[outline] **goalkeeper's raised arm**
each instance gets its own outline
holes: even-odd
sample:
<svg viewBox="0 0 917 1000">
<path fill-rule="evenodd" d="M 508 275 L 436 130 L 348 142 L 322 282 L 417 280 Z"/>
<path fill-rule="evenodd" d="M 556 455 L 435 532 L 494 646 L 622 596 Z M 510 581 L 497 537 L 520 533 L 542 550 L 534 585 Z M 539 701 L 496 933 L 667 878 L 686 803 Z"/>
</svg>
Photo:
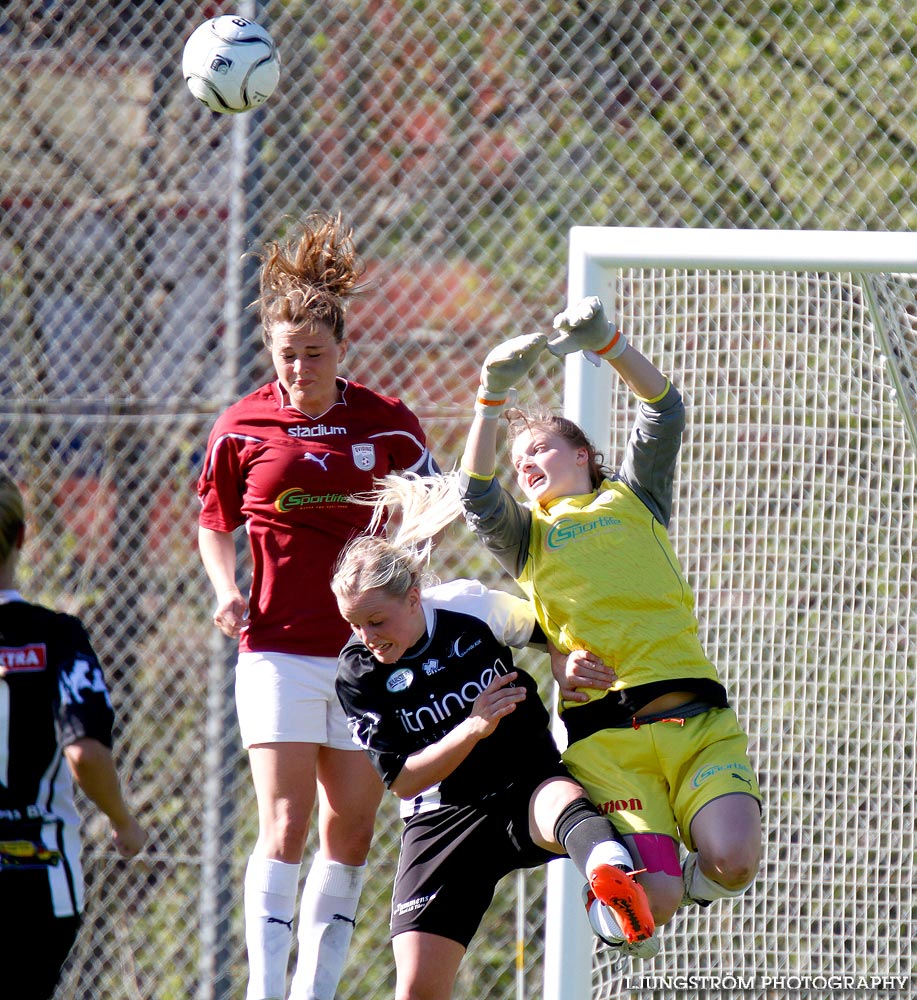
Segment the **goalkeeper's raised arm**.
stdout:
<svg viewBox="0 0 917 1000">
<path fill-rule="evenodd" d="M 548 339 L 547 348 L 554 356 L 561 357 L 580 350 L 595 363 L 600 363 L 600 359 L 608 361 L 634 393 L 642 399 L 658 398 L 666 389 L 667 380 L 665 375 L 627 340 L 624 333 L 608 323 L 601 300 L 594 295 L 576 303 L 554 318 L 554 333 Z"/>
<path fill-rule="evenodd" d="M 545 350 L 558 358 L 581 350 L 595 365 L 607 360 L 636 396 L 643 400 L 653 401 L 662 397 L 668 388 L 668 379 L 657 367 L 628 341 L 624 333 L 608 324 L 600 298 L 592 296 L 579 301 L 555 317 L 551 335 L 536 333 L 515 337 L 493 348 L 484 359 L 474 409 L 475 416 L 466 445 L 461 467 L 472 476 L 489 478 L 494 475 L 496 459 L 498 420 L 517 400 L 517 384 L 537 365 Z"/>
</svg>

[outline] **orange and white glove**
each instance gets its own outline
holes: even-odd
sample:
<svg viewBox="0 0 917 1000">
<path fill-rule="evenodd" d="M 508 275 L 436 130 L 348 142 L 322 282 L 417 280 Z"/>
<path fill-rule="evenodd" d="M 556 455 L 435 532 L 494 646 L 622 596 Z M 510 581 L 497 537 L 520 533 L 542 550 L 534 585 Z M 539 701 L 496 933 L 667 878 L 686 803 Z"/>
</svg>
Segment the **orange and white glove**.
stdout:
<svg viewBox="0 0 917 1000">
<path fill-rule="evenodd" d="M 622 331 L 612 328 L 606 318 L 601 300 L 595 295 L 581 300 L 555 316 L 553 326 L 555 333 L 548 341 L 547 348 L 553 355 L 560 357 L 582 350 L 589 361 L 598 366 L 602 357 L 610 361 L 622 354 L 628 343 Z"/>
<path fill-rule="evenodd" d="M 476 413 L 487 419 L 497 419 L 507 407 L 513 405 L 516 398 L 515 384 L 526 376 L 545 347 L 548 339 L 545 334 L 537 333 L 516 337 L 496 347 L 488 353 L 482 367 L 479 387 L 474 408 Z"/>
</svg>

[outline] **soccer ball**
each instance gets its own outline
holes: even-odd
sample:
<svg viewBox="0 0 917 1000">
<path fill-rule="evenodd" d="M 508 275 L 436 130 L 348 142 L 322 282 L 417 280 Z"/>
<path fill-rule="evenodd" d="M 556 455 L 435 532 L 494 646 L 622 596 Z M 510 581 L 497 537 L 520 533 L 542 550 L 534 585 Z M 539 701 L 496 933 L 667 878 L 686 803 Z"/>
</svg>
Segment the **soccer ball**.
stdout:
<svg viewBox="0 0 917 1000">
<path fill-rule="evenodd" d="M 244 17 L 233 15 L 220 15 L 198 26 L 188 38 L 183 50 L 182 65 L 183 76 L 191 93 L 212 111 L 220 113 L 240 113 L 257 107 L 269 98 L 279 82 L 280 68 L 279 55 L 268 31 Z"/>
</svg>

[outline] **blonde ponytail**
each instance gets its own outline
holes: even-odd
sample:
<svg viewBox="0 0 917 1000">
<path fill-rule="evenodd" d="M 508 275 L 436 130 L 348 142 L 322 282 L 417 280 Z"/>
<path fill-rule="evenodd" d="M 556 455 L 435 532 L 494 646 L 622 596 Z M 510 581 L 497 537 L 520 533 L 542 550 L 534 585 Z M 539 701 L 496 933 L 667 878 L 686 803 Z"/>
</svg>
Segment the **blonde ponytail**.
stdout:
<svg viewBox="0 0 917 1000">
<path fill-rule="evenodd" d="M 367 533 L 351 541 L 342 552 L 336 564 L 331 584 L 332 592 L 339 598 L 355 598 L 368 591 L 378 589 L 397 597 L 403 597 L 414 586 L 423 586 L 437 582 L 435 576 L 425 570 L 435 539 L 463 511 L 454 475 L 421 476 L 413 473 L 378 478 L 375 490 L 351 497 L 354 502 L 373 506 L 373 513 Z M 378 534 L 384 524 L 385 535 Z"/>
<path fill-rule="evenodd" d="M 374 509 L 368 532 L 377 532 L 384 522 L 389 540 L 395 545 L 416 550 L 428 554 L 436 537 L 463 512 L 455 474 L 421 476 L 411 472 L 399 475 L 389 475 L 376 481 L 376 488 L 372 491 L 355 497 L 356 502 L 371 504 Z"/>
</svg>

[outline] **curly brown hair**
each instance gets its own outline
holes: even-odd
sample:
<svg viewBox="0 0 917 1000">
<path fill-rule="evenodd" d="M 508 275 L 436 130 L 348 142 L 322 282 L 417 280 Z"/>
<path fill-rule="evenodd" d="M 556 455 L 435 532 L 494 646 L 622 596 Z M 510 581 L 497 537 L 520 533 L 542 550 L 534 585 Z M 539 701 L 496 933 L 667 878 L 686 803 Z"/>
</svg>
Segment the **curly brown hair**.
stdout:
<svg viewBox="0 0 917 1000">
<path fill-rule="evenodd" d="M 344 227 L 340 215 L 333 216 L 317 212 L 308 216 L 301 225 L 299 238 L 266 242 L 261 254 L 256 255 L 260 261 L 260 295 L 255 304 L 259 307 L 265 345 L 270 349 L 272 328 L 280 323 L 303 326 L 320 323 L 329 326 L 338 344 L 344 337 L 346 300 L 360 289 L 359 282 L 366 268 L 354 247 L 352 229 Z"/>
</svg>

